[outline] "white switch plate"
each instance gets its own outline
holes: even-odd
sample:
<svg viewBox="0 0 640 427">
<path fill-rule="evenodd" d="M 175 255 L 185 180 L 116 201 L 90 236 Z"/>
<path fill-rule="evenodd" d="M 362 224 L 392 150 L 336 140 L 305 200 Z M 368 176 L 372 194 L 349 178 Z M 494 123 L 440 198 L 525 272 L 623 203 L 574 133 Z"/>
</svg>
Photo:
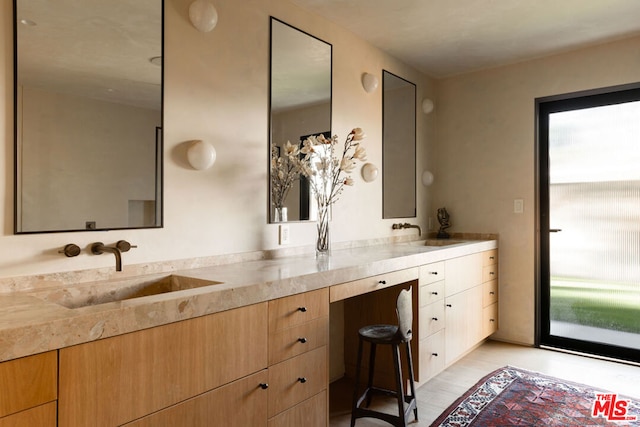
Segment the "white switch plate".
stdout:
<svg viewBox="0 0 640 427">
<path fill-rule="evenodd" d="M 514 213 L 516 213 L 520 214 L 524 212 L 524 200 L 522 199 L 514 199 Z"/>
<path fill-rule="evenodd" d="M 279 243 L 280 245 L 284 245 L 289 244 L 290 240 L 290 235 L 289 226 L 287 225 L 281 225 L 283 224 L 279 225 Z"/>
</svg>

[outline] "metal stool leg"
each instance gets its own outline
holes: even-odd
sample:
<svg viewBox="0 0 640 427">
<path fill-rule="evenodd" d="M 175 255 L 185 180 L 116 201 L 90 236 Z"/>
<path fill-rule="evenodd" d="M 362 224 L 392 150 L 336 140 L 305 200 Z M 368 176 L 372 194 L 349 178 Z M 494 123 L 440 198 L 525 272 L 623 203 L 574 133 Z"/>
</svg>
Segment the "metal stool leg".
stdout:
<svg viewBox="0 0 640 427">
<path fill-rule="evenodd" d="M 409 381 L 411 392 L 411 397 L 415 402 L 416 397 L 414 381 L 414 375 L 410 343 L 409 340 L 406 344 L 407 358 L 409 374 Z M 414 411 L 415 420 L 418 421 L 418 413 L 417 402 L 416 400 Z"/>
<path fill-rule="evenodd" d="M 400 357 L 400 348 L 398 344 L 393 344 L 392 347 L 394 365 L 396 376 L 396 386 L 398 407 L 399 421 L 398 426 L 406 426 L 405 412 L 404 409 L 405 397 L 402 376 L 402 371 Z"/>
<path fill-rule="evenodd" d="M 372 398 L 370 391 L 373 386 L 373 382 L 376 354 L 377 346 L 375 343 L 371 343 L 370 350 L 369 364 L 369 368 L 367 388 L 367 396 L 366 405 L 367 409 L 370 406 Z"/>
</svg>

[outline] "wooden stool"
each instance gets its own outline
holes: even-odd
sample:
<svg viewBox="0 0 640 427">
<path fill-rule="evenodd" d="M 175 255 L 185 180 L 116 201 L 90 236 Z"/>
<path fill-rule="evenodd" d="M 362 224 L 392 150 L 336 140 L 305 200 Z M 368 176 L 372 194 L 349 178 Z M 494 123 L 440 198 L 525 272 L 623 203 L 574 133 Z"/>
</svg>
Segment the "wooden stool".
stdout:
<svg viewBox="0 0 640 427">
<path fill-rule="evenodd" d="M 362 327 L 359 331 L 359 344 L 356 371 L 355 386 L 352 409 L 351 427 L 355 426 L 356 419 L 365 417 L 381 419 L 397 427 L 406 427 L 409 413 L 413 410 L 416 421 L 418 420 L 417 406 L 415 397 L 414 376 L 410 344 L 412 336 L 412 323 L 413 319 L 411 286 L 408 290 L 402 290 L 397 298 L 396 311 L 398 319 L 398 326 L 390 325 L 373 325 Z M 377 345 L 390 345 L 392 349 L 395 373 L 396 391 L 390 390 L 373 386 L 373 378 Z M 398 415 L 393 415 L 369 409 L 373 394 L 379 394 L 397 397 Z M 358 396 L 358 391 L 363 351 L 363 345 L 365 341 L 370 343 L 369 372 L 367 387 L 362 395 Z M 409 375 L 410 395 L 404 393 L 400 355 L 400 347 L 401 343 L 406 346 Z M 359 407 L 366 398 L 366 404 L 365 408 Z"/>
</svg>

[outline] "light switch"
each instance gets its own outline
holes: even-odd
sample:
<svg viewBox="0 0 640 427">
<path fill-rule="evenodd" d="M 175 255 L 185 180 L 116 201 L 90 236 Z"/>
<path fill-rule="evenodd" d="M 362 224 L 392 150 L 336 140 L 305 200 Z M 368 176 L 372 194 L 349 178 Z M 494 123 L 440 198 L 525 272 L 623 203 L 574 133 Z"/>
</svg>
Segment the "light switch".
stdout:
<svg viewBox="0 0 640 427">
<path fill-rule="evenodd" d="M 281 224 L 280 226 L 279 224 L 279 243 L 280 245 L 284 245 L 289 244 L 290 238 L 290 234 L 289 227 L 290 226 Z"/>
<path fill-rule="evenodd" d="M 516 213 L 520 214 L 524 212 L 524 200 L 522 199 L 514 199 L 514 213 Z"/>
</svg>

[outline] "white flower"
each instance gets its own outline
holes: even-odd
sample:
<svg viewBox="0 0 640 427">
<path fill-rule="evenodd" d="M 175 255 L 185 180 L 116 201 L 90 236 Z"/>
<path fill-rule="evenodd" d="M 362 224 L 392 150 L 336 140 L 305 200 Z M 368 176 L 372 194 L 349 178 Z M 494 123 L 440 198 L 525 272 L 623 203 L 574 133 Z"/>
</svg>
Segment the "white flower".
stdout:
<svg viewBox="0 0 640 427">
<path fill-rule="evenodd" d="M 287 156 L 296 156 L 298 153 L 298 147 L 294 145 L 291 144 L 289 140 L 285 143 L 284 150 L 284 154 Z"/>
<path fill-rule="evenodd" d="M 354 153 L 353 158 L 357 159 L 361 161 L 366 161 L 366 152 L 365 148 L 358 144 L 356 148 Z"/>
<path fill-rule="evenodd" d="M 340 170 L 345 171 L 343 172 L 348 173 L 352 172 L 355 167 L 355 161 L 352 160 L 347 158 L 343 158 L 340 165 Z"/>
<path fill-rule="evenodd" d="M 354 128 L 351 132 L 351 133 L 353 136 L 352 140 L 355 141 L 359 141 L 364 139 L 365 137 L 366 136 L 361 128 Z"/>
<path fill-rule="evenodd" d="M 350 177 L 346 177 L 344 181 L 344 185 L 351 186 L 355 185 L 354 184 L 354 180 Z"/>
</svg>

